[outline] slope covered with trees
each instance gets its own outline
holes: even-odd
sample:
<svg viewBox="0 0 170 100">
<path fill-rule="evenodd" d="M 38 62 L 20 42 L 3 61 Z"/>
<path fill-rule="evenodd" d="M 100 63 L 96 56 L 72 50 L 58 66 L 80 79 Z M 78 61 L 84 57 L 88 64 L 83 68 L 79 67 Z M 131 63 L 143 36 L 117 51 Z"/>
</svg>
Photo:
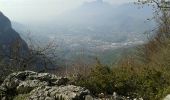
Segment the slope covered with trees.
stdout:
<svg viewBox="0 0 170 100">
<path fill-rule="evenodd" d="M 76 78 L 76 84 L 87 87 L 87 88 L 91 90 L 94 95 L 101 93 L 103 93 L 106 95 L 111 94 L 114 92 L 118 93 L 120 95 L 126 96 L 131 98 L 131 99 L 135 97 L 140 98 L 142 97 L 145 100 L 161 100 L 167 95 L 170 93 L 170 73 L 170 67 L 169 69 L 170 63 L 170 58 L 169 60 L 170 54 L 170 37 L 169 39 L 170 31 L 170 12 L 168 5 L 170 3 L 160 0 L 142 0 L 137 3 L 138 4 L 150 4 L 148 5 L 154 6 L 154 12 L 157 15 L 153 15 L 157 23 L 158 21 L 158 26 L 153 31 L 156 35 L 150 38 L 148 42 L 136 48 L 136 52 L 133 52 L 132 54 L 122 58 L 117 64 L 111 67 L 110 66 L 106 66 L 102 64 L 97 59 L 97 62 L 88 73 L 78 73 L 78 78 Z"/>
<path fill-rule="evenodd" d="M 27 42 L 20 37 L 19 33 L 17 33 L 12 27 L 11 22 L 1 11 L 0 13 L 0 70 L 0 81 L 1 81 L 9 74 L 16 71 L 27 70 L 31 70 L 42 71 L 48 69 L 47 66 L 51 68 L 53 68 L 57 66 L 56 63 L 54 65 L 54 60 L 55 62 L 57 58 L 55 54 L 55 50 L 56 46 L 55 44 L 51 42 L 43 45 L 44 46 L 40 46 L 39 44 L 28 37 L 27 40 L 28 40 Z"/>
<path fill-rule="evenodd" d="M 115 93 L 123 97 L 129 97 L 124 100 L 130 100 L 134 98 L 141 98 L 145 100 L 161 100 L 170 93 L 170 44 L 170 9 L 168 1 L 158 0 L 140 0 L 136 3 L 142 6 L 142 5 L 147 4 L 153 6 L 154 12 L 154 19 L 157 23 L 158 26 L 151 32 L 155 34 L 153 37 L 149 38 L 148 42 L 142 45 L 138 46 L 134 52 L 125 56 L 114 65 L 112 66 L 104 65 L 97 59 L 95 65 L 89 65 L 86 63 L 81 63 L 80 59 L 71 67 L 65 69 L 62 73 L 70 79 L 70 84 L 75 84 L 73 85 L 85 87 L 91 91 L 93 96 L 103 98 L 107 98 L 111 95 L 115 95 Z M 49 77 L 45 78 L 48 82 L 46 82 L 52 84 L 52 81 L 48 81 Z M 20 79 L 22 80 L 26 79 L 25 77 Z M 43 75 L 48 77 L 48 74 Z M 18 97 L 22 98 L 22 95 Z M 44 57 L 43 55 L 39 57 Z M 82 100 L 81 98 L 77 100 Z M 39 76 L 37 80 L 39 80 Z M 35 55 L 35 53 L 32 54 Z M 47 56 L 50 57 L 52 56 Z"/>
</svg>

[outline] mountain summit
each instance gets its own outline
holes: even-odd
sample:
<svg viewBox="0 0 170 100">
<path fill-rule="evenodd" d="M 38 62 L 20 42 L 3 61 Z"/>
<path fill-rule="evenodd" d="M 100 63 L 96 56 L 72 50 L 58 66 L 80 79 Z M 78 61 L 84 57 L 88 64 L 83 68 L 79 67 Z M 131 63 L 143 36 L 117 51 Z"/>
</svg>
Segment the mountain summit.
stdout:
<svg viewBox="0 0 170 100">
<path fill-rule="evenodd" d="M 2 12 L 0 12 L 0 31 L 5 31 L 11 28 L 11 24 L 9 19 L 8 18 L 4 16 Z"/>
</svg>

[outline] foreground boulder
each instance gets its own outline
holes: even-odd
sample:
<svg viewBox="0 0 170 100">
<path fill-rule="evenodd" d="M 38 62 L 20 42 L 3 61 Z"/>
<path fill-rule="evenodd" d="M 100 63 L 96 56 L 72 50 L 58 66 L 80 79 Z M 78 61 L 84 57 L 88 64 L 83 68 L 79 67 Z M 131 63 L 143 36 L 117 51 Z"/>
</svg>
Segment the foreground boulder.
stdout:
<svg viewBox="0 0 170 100">
<path fill-rule="evenodd" d="M 68 86 L 63 86 L 55 87 L 57 86 L 52 87 L 48 86 L 42 87 L 37 88 L 30 93 L 32 95 L 27 99 L 32 100 L 56 100 L 56 99 L 58 100 L 62 99 L 61 100 L 65 99 L 63 100 L 84 100 L 86 95 L 90 92 L 84 88 L 71 85 L 66 85 Z"/>
<path fill-rule="evenodd" d="M 23 100 L 83 100 L 87 97 L 85 96 L 90 94 L 88 90 L 82 87 L 71 85 L 69 83 L 69 79 L 68 79 L 64 77 L 58 77 L 58 76 L 47 73 L 38 73 L 30 71 L 23 71 L 25 72 L 20 72 L 14 73 L 8 76 L 1 85 L 0 87 L 0 91 L 1 97 L 0 95 L 0 100 L 11 100 L 16 97 L 19 96 L 26 95 L 24 98 L 22 97 Z"/>
<path fill-rule="evenodd" d="M 170 95 L 168 95 L 162 100 L 170 100 Z"/>
</svg>

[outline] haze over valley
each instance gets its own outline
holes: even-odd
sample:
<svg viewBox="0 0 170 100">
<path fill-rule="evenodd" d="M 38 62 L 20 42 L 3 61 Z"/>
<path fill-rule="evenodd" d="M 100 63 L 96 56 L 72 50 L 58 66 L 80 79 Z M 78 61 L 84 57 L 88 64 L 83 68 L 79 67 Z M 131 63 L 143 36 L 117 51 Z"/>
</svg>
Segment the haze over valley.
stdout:
<svg viewBox="0 0 170 100">
<path fill-rule="evenodd" d="M 170 0 L 0 0 L 0 100 L 170 100 Z"/>
<path fill-rule="evenodd" d="M 40 42 L 44 43 L 48 41 L 55 41 L 58 46 L 58 54 L 64 59 L 69 59 L 73 57 L 85 55 L 91 57 L 98 57 L 102 59 L 102 56 L 111 51 L 114 51 L 121 48 L 125 48 L 134 46 L 142 44 L 147 40 L 147 35 L 143 34 L 146 30 L 150 31 L 154 26 L 154 22 L 146 20 L 149 18 L 152 18 L 152 9 L 146 6 L 142 9 L 138 9 L 140 8 L 132 2 L 119 4 L 118 5 L 105 2 L 101 0 L 96 0 L 89 2 L 85 2 L 78 6 L 70 10 L 64 12 L 58 15 L 52 16 L 50 19 L 42 21 L 26 21 L 22 23 L 13 21 L 13 28 L 18 32 L 24 37 L 30 36 L 36 40 L 40 41 Z M 111 56 L 114 58 L 116 55 Z M 111 63 L 111 61 L 105 61 Z"/>
</svg>

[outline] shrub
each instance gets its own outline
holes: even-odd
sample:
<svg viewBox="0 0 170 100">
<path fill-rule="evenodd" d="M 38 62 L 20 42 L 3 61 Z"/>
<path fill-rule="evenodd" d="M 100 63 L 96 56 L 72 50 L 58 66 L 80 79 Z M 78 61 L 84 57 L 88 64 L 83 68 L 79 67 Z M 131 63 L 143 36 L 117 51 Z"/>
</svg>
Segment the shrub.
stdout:
<svg viewBox="0 0 170 100">
<path fill-rule="evenodd" d="M 13 100 L 26 100 L 27 98 L 28 96 L 29 98 L 29 94 L 21 94 L 15 97 L 14 98 Z"/>
<path fill-rule="evenodd" d="M 4 91 L 0 90 L 0 100 L 1 100 L 5 95 Z"/>
<path fill-rule="evenodd" d="M 116 91 L 119 95 L 126 96 L 133 98 L 140 97 L 144 98 L 144 100 L 159 100 L 166 96 L 170 91 L 170 72 L 169 63 L 170 49 L 168 45 L 170 42 L 167 42 L 167 46 L 161 47 L 158 52 L 152 55 L 149 63 L 139 63 L 136 59 L 132 57 L 128 57 L 120 61 L 117 66 L 112 68 L 107 66 L 102 65 L 98 60 L 97 64 L 90 70 L 90 74 L 85 76 L 85 75 L 81 76 L 77 82 L 76 84 L 88 88 L 94 94 L 104 93 L 107 94 L 111 94 Z"/>
<path fill-rule="evenodd" d="M 169 75 L 169 73 L 170 71 L 167 71 L 154 66 L 155 67 L 148 66 L 142 67 L 144 66 L 137 68 L 130 67 L 122 68 L 114 68 L 113 76 L 114 78 L 114 88 L 117 93 L 121 95 L 132 97 L 143 97 L 144 99 L 145 100 L 159 100 L 165 95 L 163 91 L 169 86 L 170 86 Z"/>
<path fill-rule="evenodd" d="M 91 90 L 91 91 L 94 95 L 96 94 L 103 93 L 107 94 L 110 93 L 114 93 L 112 92 L 113 90 L 111 78 L 111 73 L 112 73 L 109 67 L 105 66 L 104 66 L 98 61 L 96 65 L 92 68 L 89 74 L 89 75 L 84 76 L 83 74 L 79 79 L 76 84 L 82 86 L 86 87 Z"/>
</svg>

